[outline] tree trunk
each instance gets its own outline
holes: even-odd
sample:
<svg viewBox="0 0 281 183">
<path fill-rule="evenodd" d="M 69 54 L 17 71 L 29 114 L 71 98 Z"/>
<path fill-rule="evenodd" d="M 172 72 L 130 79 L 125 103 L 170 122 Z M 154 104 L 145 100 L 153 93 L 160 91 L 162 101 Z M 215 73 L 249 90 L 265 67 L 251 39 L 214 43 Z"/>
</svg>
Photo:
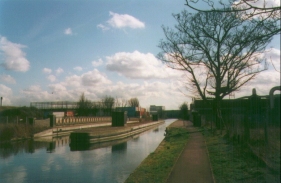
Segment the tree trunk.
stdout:
<svg viewBox="0 0 281 183">
<path fill-rule="evenodd" d="M 221 108 L 220 105 L 221 101 L 219 99 L 215 99 L 214 102 L 213 106 L 214 122 L 216 129 L 218 129 L 222 130 L 222 123 L 220 113 Z M 222 131 L 221 132 L 222 134 Z"/>
</svg>

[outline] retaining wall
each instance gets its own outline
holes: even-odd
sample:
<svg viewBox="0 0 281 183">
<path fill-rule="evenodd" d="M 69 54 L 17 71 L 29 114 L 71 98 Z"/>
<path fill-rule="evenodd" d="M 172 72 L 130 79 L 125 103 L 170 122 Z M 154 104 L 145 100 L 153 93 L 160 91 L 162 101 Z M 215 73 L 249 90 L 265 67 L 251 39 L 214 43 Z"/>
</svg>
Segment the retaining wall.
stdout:
<svg viewBox="0 0 281 183">
<path fill-rule="evenodd" d="M 49 119 L 36 120 L 35 118 L 34 122 L 34 126 L 37 127 L 50 127 L 50 119 L 48 118 Z"/>
<path fill-rule="evenodd" d="M 80 124 L 84 124 L 96 122 L 111 122 L 112 120 L 112 118 L 110 117 L 63 117 L 61 118 L 56 118 L 55 126 L 56 125 L 58 126 L 63 125 Z"/>
</svg>

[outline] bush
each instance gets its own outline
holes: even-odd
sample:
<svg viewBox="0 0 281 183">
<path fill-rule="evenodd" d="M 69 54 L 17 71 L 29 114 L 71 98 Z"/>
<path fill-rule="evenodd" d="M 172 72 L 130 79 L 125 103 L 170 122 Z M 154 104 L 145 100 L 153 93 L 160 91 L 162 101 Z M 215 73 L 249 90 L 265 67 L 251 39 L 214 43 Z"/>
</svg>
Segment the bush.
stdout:
<svg viewBox="0 0 281 183">
<path fill-rule="evenodd" d="M 17 139 L 28 138 L 32 137 L 33 133 L 39 130 L 34 129 L 34 127 L 30 125 L 20 124 L 0 124 L 0 141 L 8 141 L 13 139 Z"/>
</svg>

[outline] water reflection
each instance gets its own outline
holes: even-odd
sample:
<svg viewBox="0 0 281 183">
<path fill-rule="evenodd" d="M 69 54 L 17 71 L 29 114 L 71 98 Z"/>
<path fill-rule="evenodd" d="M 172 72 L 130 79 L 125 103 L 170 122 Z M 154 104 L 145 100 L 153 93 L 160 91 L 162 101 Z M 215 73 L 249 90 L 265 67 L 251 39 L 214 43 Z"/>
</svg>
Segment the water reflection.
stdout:
<svg viewBox="0 0 281 183">
<path fill-rule="evenodd" d="M 159 132 L 159 128 L 157 128 L 152 131 L 156 133 Z"/>
<path fill-rule="evenodd" d="M 119 151 L 119 152 L 122 151 L 122 152 L 126 151 L 127 147 L 127 142 L 123 142 L 125 143 L 116 144 L 118 145 L 113 145 L 111 149 L 112 149 L 112 152 L 116 151 L 114 152 Z"/>
<path fill-rule="evenodd" d="M 129 175 L 141 162 L 146 157 L 155 150 L 164 137 L 165 126 L 170 124 L 174 120 L 170 120 L 164 125 L 159 126 L 158 130 L 151 130 L 140 135 L 113 142 L 90 144 L 87 150 L 81 151 L 71 149 L 69 137 L 65 137 L 55 138 L 39 142 L 30 140 L 28 141 L 16 142 L 4 144 L 0 144 L 0 182 L 64 182 L 68 183 L 75 182 L 86 182 L 105 183 L 124 182 Z"/>
<path fill-rule="evenodd" d="M 33 153 L 38 149 L 46 149 L 46 152 L 51 153 L 55 152 L 56 147 L 61 147 L 67 145 L 69 142 L 69 136 L 64 136 L 66 137 L 52 138 L 47 141 L 35 141 L 32 139 L 22 141 L 8 142 L 4 143 L 0 143 L 0 157 L 3 159 L 9 158 L 10 156 L 14 156 L 21 153 L 28 153 L 32 154 Z"/>
<path fill-rule="evenodd" d="M 47 152 L 49 153 L 53 153 L 55 151 L 56 143 L 54 142 L 50 142 L 48 147 L 47 148 Z"/>
<path fill-rule="evenodd" d="M 31 140 L 25 140 L 27 141 L 10 142 L 4 143 L 0 143 L 0 157 L 4 159 L 7 158 L 11 157 L 9 156 L 14 156 L 20 153 L 34 153 L 36 149 L 38 149 L 42 148 L 47 147 L 48 143 L 49 142 L 38 142 Z"/>
<path fill-rule="evenodd" d="M 80 151 L 89 150 L 90 148 L 90 138 L 88 133 L 71 133 L 70 136 L 71 141 L 69 145 L 70 146 L 70 150 L 73 151 Z"/>
</svg>

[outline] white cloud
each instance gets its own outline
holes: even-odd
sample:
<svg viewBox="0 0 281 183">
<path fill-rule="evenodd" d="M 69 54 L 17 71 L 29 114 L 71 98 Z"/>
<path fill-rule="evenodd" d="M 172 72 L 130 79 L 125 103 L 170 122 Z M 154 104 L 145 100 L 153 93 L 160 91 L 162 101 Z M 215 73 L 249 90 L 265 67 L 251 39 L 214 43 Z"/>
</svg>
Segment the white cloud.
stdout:
<svg viewBox="0 0 281 183">
<path fill-rule="evenodd" d="M 110 28 L 102 24 L 99 24 L 96 26 L 104 31 L 111 29 Z"/>
<path fill-rule="evenodd" d="M 44 68 L 43 71 L 43 73 L 48 74 L 52 73 L 52 70 L 48 68 Z"/>
<path fill-rule="evenodd" d="M 64 30 L 64 34 L 67 35 L 72 35 L 73 33 L 71 28 L 68 28 Z"/>
<path fill-rule="evenodd" d="M 57 83 L 59 84 L 53 84 L 49 85 L 49 87 L 51 90 L 51 91 L 56 93 L 59 92 L 66 91 L 67 90 L 66 87 L 61 84 Z"/>
<path fill-rule="evenodd" d="M 19 99 L 19 98 L 16 100 L 21 100 L 26 106 L 26 103 L 41 101 L 52 101 L 50 96 L 52 95 L 48 92 L 43 90 L 42 89 L 40 85 L 32 85 L 27 88 L 20 91 L 24 96 L 24 99 Z"/>
<path fill-rule="evenodd" d="M 56 76 L 52 75 L 49 75 L 48 77 L 47 75 L 47 79 L 51 82 L 55 82 L 56 80 Z"/>
<path fill-rule="evenodd" d="M 107 79 L 107 77 L 103 75 L 96 69 L 92 70 L 94 71 L 90 71 L 82 75 L 81 76 L 82 84 L 85 86 L 95 86 L 100 83 L 105 84 L 110 84 L 111 82 L 111 81 Z"/>
<path fill-rule="evenodd" d="M 15 79 L 11 76 L 9 75 L 4 74 L 0 75 L 0 81 L 7 82 L 5 83 L 15 84 L 16 83 Z"/>
<path fill-rule="evenodd" d="M 126 14 L 120 14 L 112 12 L 109 12 L 109 14 L 111 17 L 107 22 L 111 27 L 116 28 L 121 28 L 128 27 L 134 29 L 139 28 L 143 28 L 145 27 L 145 23 L 130 15 Z M 103 28 L 101 27 L 105 28 L 104 26 L 100 24 L 101 25 L 97 27 Z"/>
<path fill-rule="evenodd" d="M 56 71 L 57 76 L 58 75 L 64 72 L 64 70 L 62 68 L 58 68 Z"/>
<path fill-rule="evenodd" d="M 26 53 L 22 51 L 22 48 L 25 48 L 26 46 L 8 41 L 6 37 L 1 37 L 0 35 L 0 53 L 3 52 L 3 54 L 5 62 L 1 64 L 5 69 L 10 70 L 16 71 L 25 72 L 29 70 L 30 65 L 29 61 L 25 58 Z"/>
<path fill-rule="evenodd" d="M 76 88 L 79 87 L 81 87 L 82 86 L 81 77 L 76 75 L 74 75 L 66 77 L 65 82 L 66 84 L 64 85 L 69 85 Z"/>
<path fill-rule="evenodd" d="M 278 0 L 265 0 L 267 1 L 261 0 L 254 0 L 256 1 L 248 2 L 248 3 L 253 6 L 263 8 L 265 6 L 267 8 L 278 6 L 280 6 L 280 1 Z M 232 4 L 235 5 L 237 4 L 240 5 L 238 4 L 247 5 L 244 3 L 240 0 L 236 1 Z M 248 5 L 247 6 L 248 8 Z"/>
<path fill-rule="evenodd" d="M 98 59 L 98 61 L 92 61 L 92 65 L 95 67 L 97 67 L 103 64 L 103 60 L 102 59 Z"/>
<path fill-rule="evenodd" d="M 81 88 L 91 86 L 97 86 L 102 87 L 104 86 L 112 83 L 107 77 L 107 76 L 103 74 L 96 69 L 92 70 L 94 71 L 91 71 L 84 73 L 79 76 L 80 75 L 74 75 L 66 77 L 64 82 L 62 82 L 63 85 L 70 88 Z"/>
<path fill-rule="evenodd" d="M 24 89 L 24 91 L 31 92 L 37 92 L 41 91 L 41 87 L 38 85 L 32 85 L 26 89 Z"/>
<path fill-rule="evenodd" d="M 268 61 L 270 66 L 269 65 L 269 69 L 273 69 L 271 68 L 275 69 L 280 72 L 280 50 L 279 50 L 275 48 L 272 49 L 265 52 L 265 56 L 268 60 L 266 61 Z"/>
<path fill-rule="evenodd" d="M 263 55 L 268 59 L 269 65 L 268 70 L 263 71 L 256 76 L 257 77 L 253 79 L 246 84 L 241 90 L 237 92 L 238 96 L 249 95 L 251 95 L 252 88 L 256 88 L 258 96 L 259 95 L 268 95 L 271 88 L 275 86 L 280 86 L 280 50 L 274 48 L 270 50 L 267 50 Z"/>
<path fill-rule="evenodd" d="M 2 84 L 0 84 L 0 97 L 2 97 L 3 98 L 2 103 L 3 106 L 7 105 L 11 105 L 11 99 L 13 98 L 12 93 L 13 93 L 11 88 L 8 87 Z"/>
<path fill-rule="evenodd" d="M 280 20 L 280 11 L 276 11 L 276 13 L 271 14 L 271 12 L 267 13 L 265 13 L 266 11 L 255 9 L 255 10 L 249 6 L 250 4 L 251 6 L 256 7 L 263 8 L 280 7 L 280 0 L 260 0 L 248 1 L 247 4 L 243 1 L 239 0 L 235 1 L 234 1 L 232 5 L 234 7 L 236 7 L 244 9 L 250 8 L 250 9 L 246 11 L 248 15 L 250 15 L 254 13 L 256 15 L 253 17 L 264 17 L 264 18 L 269 16 L 279 18 Z M 248 3 L 249 5 L 247 5 Z"/>
<path fill-rule="evenodd" d="M 179 104 L 184 100 L 184 96 L 177 90 L 178 86 L 176 84 L 172 84 L 166 81 L 162 81 L 131 83 L 125 83 L 121 82 L 113 83 L 106 78 L 102 73 L 95 69 L 95 70 L 85 73 L 79 76 L 77 75 L 66 77 L 65 81 L 48 85 L 48 91 L 43 89 L 38 85 L 33 85 L 21 91 L 24 97 L 13 99 L 13 101 L 21 102 L 21 104 L 29 105 L 29 102 L 52 101 L 59 101 L 63 100 L 74 101 L 78 101 L 80 95 L 84 92 L 87 98 L 93 101 L 99 101 L 106 95 L 114 97 L 119 97 L 127 99 L 134 97 L 138 97 L 140 101 L 142 107 L 147 107 L 152 104 L 159 105 L 163 105 L 170 109 L 177 109 Z M 10 94 L 10 98 L 15 97 L 11 95 L 11 89 L 4 87 L 7 89 L 6 93 Z M 4 91 L 0 86 L 0 94 Z M 170 100 L 171 96 L 173 96 L 173 101 Z M 3 97 L 7 99 L 7 95 Z"/>
<path fill-rule="evenodd" d="M 79 66 L 72 68 L 77 71 L 82 71 L 84 69 L 82 67 Z"/>
<path fill-rule="evenodd" d="M 180 77 L 180 72 L 178 71 L 167 68 L 161 61 L 156 58 L 153 54 L 149 53 L 146 54 L 138 52 L 139 51 L 135 51 L 131 53 L 125 52 L 121 52 L 117 53 L 112 56 L 106 57 L 107 58 L 107 62 L 106 67 L 108 70 L 117 72 L 120 74 L 124 75 L 126 77 L 134 79 L 149 79 L 156 78 L 161 79 L 175 77 Z"/>
</svg>

